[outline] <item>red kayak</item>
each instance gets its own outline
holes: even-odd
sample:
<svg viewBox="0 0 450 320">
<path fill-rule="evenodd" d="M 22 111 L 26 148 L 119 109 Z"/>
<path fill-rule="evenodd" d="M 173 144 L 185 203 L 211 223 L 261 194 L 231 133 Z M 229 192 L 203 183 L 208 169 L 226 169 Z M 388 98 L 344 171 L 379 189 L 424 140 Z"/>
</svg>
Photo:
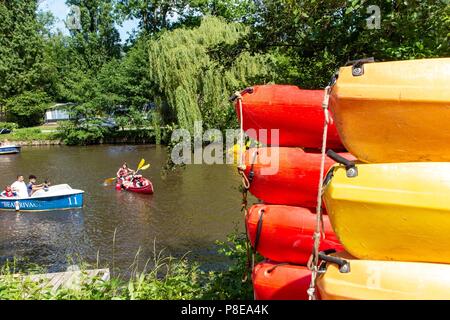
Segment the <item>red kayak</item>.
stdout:
<svg viewBox="0 0 450 320">
<path fill-rule="evenodd" d="M 254 296 L 256 300 L 308 300 L 307 290 L 309 287 L 311 279 L 311 271 L 305 266 L 301 266 L 277 263 L 266 261 L 256 265 L 252 273 L 252 279 L 254 291 Z"/>
<path fill-rule="evenodd" d="M 271 260 L 281 262 L 286 262 L 305 265 L 310 257 L 313 246 L 313 234 L 315 230 L 316 222 L 316 215 L 307 208 L 278 205 L 272 205 L 258 204 L 251 207 L 246 218 L 247 233 L 253 247 L 263 256 Z M 323 216 L 325 238 L 321 240 L 320 250 L 334 249 L 341 252 L 343 249 L 332 228 L 328 216 Z M 258 230 L 259 228 L 259 233 L 258 242 L 255 246 Z"/>
<path fill-rule="evenodd" d="M 134 184 L 131 186 L 126 187 L 119 183 L 116 184 L 116 190 L 124 190 L 137 193 L 148 194 L 153 194 L 154 190 L 151 181 L 145 178 L 142 178 L 142 186 L 140 186 L 136 184 Z"/>
<path fill-rule="evenodd" d="M 271 129 L 279 129 L 279 146 L 300 147 L 317 149 L 321 148 L 323 135 L 324 117 L 322 106 L 324 94 L 324 90 L 303 90 L 296 86 L 286 85 L 258 85 L 242 91 L 242 98 L 243 128 L 251 138 L 268 145 L 277 145 L 277 140 L 273 141 L 270 132 Z M 346 150 L 342 144 L 334 124 L 330 124 L 328 128 L 327 144 L 329 148 L 336 150 Z M 240 110 L 238 100 L 235 103 L 235 109 L 238 117 L 240 120 Z M 268 129 L 267 134 L 258 131 L 261 129 Z"/>
<path fill-rule="evenodd" d="M 253 195 L 267 203 L 272 204 L 280 204 L 298 206 L 312 208 L 316 207 L 320 171 L 321 157 L 321 152 L 306 152 L 300 148 L 274 147 L 266 148 L 252 148 L 246 151 L 244 156 L 245 172 L 247 177 L 251 178 L 250 172 L 253 171 L 253 178 L 250 185 L 250 191 Z M 327 157 L 325 163 L 325 168 L 324 175 L 335 162 L 331 159 Z M 338 154 L 350 160 L 356 160 L 350 153 L 340 153 Z"/>
</svg>

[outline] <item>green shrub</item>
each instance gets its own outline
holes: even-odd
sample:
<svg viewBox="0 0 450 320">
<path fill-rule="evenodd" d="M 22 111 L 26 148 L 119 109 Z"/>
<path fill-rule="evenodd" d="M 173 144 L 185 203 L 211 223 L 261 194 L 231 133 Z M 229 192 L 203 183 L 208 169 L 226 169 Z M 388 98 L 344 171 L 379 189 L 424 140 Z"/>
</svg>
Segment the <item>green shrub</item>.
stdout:
<svg viewBox="0 0 450 320">
<path fill-rule="evenodd" d="M 17 123 L 11 122 L 0 122 L 0 129 L 6 129 L 13 130 L 18 128 L 19 127 Z"/>
<path fill-rule="evenodd" d="M 95 144 L 100 142 L 108 130 L 98 125 L 94 120 L 89 121 L 82 127 L 71 121 L 65 121 L 61 122 L 58 128 L 58 136 L 62 139 L 65 144 L 70 145 L 82 145 Z"/>
</svg>

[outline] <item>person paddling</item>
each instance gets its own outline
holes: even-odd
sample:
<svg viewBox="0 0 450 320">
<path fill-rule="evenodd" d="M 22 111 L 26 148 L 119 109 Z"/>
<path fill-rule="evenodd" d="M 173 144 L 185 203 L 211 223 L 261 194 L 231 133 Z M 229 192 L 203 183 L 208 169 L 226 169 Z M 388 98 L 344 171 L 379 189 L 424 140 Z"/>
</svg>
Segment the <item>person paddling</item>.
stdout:
<svg viewBox="0 0 450 320">
<path fill-rule="evenodd" d="M 11 186 L 12 191 L 17 193 L 15 194 L 17 194 L 19 198 L 27 198 L 28 196 L 27 185 L 25 184 L 23 175 L 19 175 L 18 174 L 17 179 Z"/>
<path fill-rule="evenodd" d="M 118 181 L 124 184 L 130 183 L 130 176 L 134 174 L 135 172 L 135 171 L 129 168 L 126 162 L 124 162 L 122 166 L 119 169 L 116 174 Z"/>
</svg>

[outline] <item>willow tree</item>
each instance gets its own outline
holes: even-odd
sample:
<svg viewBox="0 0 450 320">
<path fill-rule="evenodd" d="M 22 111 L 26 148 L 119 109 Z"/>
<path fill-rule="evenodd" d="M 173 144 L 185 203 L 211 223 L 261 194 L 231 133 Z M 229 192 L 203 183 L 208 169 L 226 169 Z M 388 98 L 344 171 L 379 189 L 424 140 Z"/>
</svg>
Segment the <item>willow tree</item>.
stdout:
<svg viewBox="0 0 450 320">
<path fill-rule="evenodd" d="M 242 50 L 228 63 L 217 58 L 217 51 L 232 47 L 238 47 L 240 42 L 248 34 L 249 29 L 241 24 L 233 23 L 227 23 L 221 19 L 213 17 L 205 17 L 199 27 L 192 29 L 183 28 L 164 32 L 157 38 L 149 42 L 150 77 L 159 89 L 156 99 L 160 99 L 169 108 L 169 112 L 162 112 L 166 118 L 174 118 L 179 126 L 193 131 L 195 121 L 203 120 L 205 127 L 211 127 L 223 129 L 228 125 L 227 120 L 232 111 L 228 98 L 233 92 L 252 84 L 256 81 L 263 82 L 272 80 L 272 72 L 269 55 L 251 55 Z"/>
</svg>

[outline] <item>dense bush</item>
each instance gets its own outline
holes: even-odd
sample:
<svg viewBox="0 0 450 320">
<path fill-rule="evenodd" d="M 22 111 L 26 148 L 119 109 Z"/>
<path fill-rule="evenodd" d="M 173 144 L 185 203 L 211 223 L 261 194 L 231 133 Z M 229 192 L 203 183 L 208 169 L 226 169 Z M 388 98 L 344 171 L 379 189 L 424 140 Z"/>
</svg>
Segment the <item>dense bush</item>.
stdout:
<svg viewBox="0 0 450 320">
<path fill-rule="evenodd" d="M 18 128 L 19 127 L 17 123 L 11 122 L 0 122 L 0 129 L 6 129 L 13 130 Z"/>
<path fill-rule="evenodd" d="M 93 119 L 85 122 L 83 126 L 71 121 L 65 121 L 61 122 L 58 128 L 58 136 L 62 139 L 65 144 L 70 145 L 83 145 L 99 143 L 103 138 L 108 129 L 101 126 L 99 120 Z"/>
</svg>

